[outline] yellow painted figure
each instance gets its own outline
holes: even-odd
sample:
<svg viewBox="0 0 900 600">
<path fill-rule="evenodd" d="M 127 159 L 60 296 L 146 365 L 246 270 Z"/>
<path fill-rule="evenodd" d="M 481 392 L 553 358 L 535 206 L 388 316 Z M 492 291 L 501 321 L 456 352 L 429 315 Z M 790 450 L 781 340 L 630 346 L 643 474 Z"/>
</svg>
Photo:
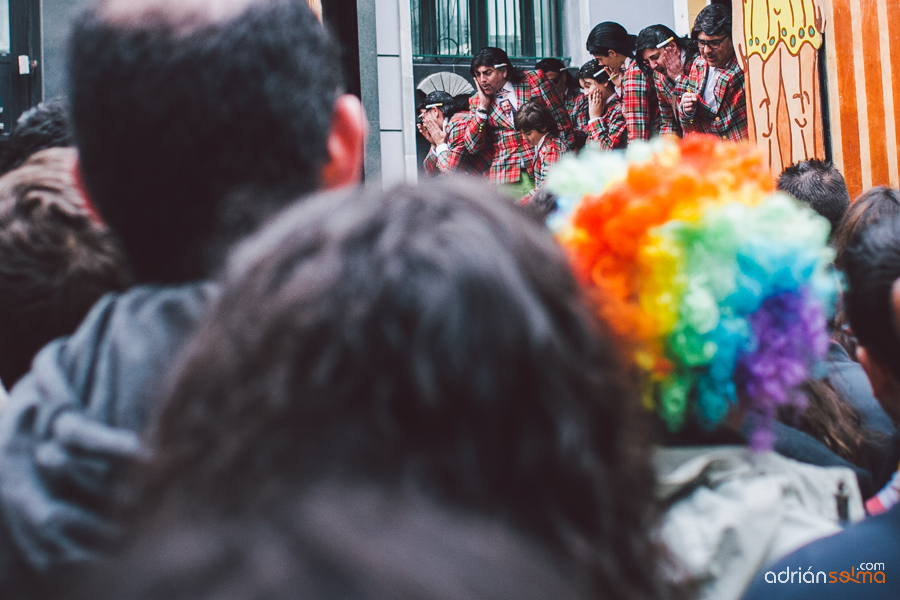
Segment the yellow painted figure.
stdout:
<svg viewBox="0 0 900 600">
<path fill-rule="evenodd" d="M 809 44 L 817 51 L 822 43 L 822 36 L 817 26 L 817 20 L 821 19 L 821 11 L 814 0 L 785 0 L 749 1 L 745 0 L 743 4 L 744 38 L 748 56 L 758 53 L 765 62 L 781 43 L 786 51 L 797 57 L 803 44 Z"/>
<path fill-rule="evenodd" d="M 818 51 L 822 43 L 823 22 L 821 0 L 741 0 L 743 10 L 734 11 L 736 32 L 744 32 L 741 36 L 734 36 L 738 41 L 738 51 L 747 79 L 747 100 L 755 125 L 757 142 L 768 155 L 773 172 L 777 174 L 787 165 L 783 165 L 777 132 L 776 113 L 780 94 L 783 88 L 790 125 L 791 162 L 812 158 L 815 154 L 814 102 L 818 83 Z"/>
</svg>

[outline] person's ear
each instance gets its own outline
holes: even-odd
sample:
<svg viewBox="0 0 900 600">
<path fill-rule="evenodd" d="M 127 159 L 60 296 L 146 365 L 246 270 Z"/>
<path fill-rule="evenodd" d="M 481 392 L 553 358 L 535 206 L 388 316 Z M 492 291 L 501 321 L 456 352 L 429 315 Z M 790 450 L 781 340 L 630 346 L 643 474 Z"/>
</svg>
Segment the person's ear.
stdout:
<svg viewBox="0 0 900 600">
<path fill-rule="evenodd" d="M 357 184 L 361 181 L 366 140 L 368 132 L 368 125 L 364 109 L 359 99 L 352 95 L 346 94 L 340 97 L 336 103 L 332 116 L 331 129 L 327 141 L 328 159 L 322 169 L 320 189 L 328 190 Z"/>
<path fill-rule="evenodd" d="M 72 166 L 72 176 L 74 185 L 77 192 L 84 202 L 90 219 L 96 223 L 103 223 L 102 219 L 94 206 L 90 196 L 85 186 L 81 166 L 80 159 L 77 155 Z"/>
</svg>

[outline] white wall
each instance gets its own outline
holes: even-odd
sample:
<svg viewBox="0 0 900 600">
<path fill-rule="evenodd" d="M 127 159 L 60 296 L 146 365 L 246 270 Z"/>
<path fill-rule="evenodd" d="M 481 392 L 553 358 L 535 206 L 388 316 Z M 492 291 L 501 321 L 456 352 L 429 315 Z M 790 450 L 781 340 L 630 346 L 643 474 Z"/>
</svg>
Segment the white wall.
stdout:
<svg viewBox="0 0 900 600">
<path fill-rule="evenodd" d="M 577 67 L 591 58 L 585 48 L 586 39 L 592 28 L 597 24 L 604 21 L 614 21 L 620 23 L 632 34 L 637 34 L 643 28 L 650 25 L 661 24 L 668 26 L 678 32 L 682 27 L 677 27 L 675 4 L 684 4 L 683 0 L 563 0 L 564 23 L 563 42 L 564 55 L 572 57 L 571 65 Z"/>
<path fill-rule="evenodd" d="M 378 80 L 379 131 L 371 131 L 370 135 L 380 135 L 381 149 L 381 179 L 384 184 L 416 179 L 416 155 L 414 118 L 415 84 L 413 79 L 411 38 L 410 0 L 375 0 L 377 70 Z M 372 52 L 371 49 L 360 47 L 360 53 Z"/>
</svg>

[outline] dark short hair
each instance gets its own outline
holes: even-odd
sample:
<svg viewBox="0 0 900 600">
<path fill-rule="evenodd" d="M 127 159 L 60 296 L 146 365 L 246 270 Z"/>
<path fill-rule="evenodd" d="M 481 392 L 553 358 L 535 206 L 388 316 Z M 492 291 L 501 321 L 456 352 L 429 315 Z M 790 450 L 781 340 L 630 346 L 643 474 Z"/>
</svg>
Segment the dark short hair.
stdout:
<svg viewBox="0 0 900 600">
<path fill-rule="evenodd" d="M 470 67 L 470 75 L 475 78 L 477 68 L 482 67 L 499 68 L 499 66 L 505 66 L 507 71 L 507 80 L 513 83 L 519 83 L 525 79 L 524 73 L 519 68 L 515 67 L 505 51 L 496 47 L 485 47 L 473 57 Z"/>
<path fill-rule="evenodd" d="M 595 26 L 589 34 L 586 44 L 586 48 L 589 53 L 593 55 L 606 55 L 612 50 L 629 57 L 634 57 L 635 40 L 636 36 L 628 34 L 626 29 L 618 23 L 614 22 L 604 22 Z"/>
<path fill-rule="evenodd" d="M 75 159 L 74 149 L 48 149 L 35 154 L 22 166 L 0 178 L 0 322 L 0 380 L 9 388 L 29 370 L 32 359 L 39 349 L 55 338 L 71 334 L 86 315 L 93 304 L 108 292 L 125 289 L 129 278 L 124 259 L 115 241 L 106 228 L 92 220 L 90 212 L 76 190 L 72 175 Z"/>
<path fill-rule="evenodd" d="M 417 106 L 417 113 L 430 108 L 438 108 L 442 113 L 445 118 L 449 118 L 461 110 L 460 103 L 455 100 L 449 93 L 440 90 L 436 90 L 428 94 L 422 102 Z"/>
<path fill-rule="evenodd" d="M 730 7 L 723 4 L 709 4 L 698 13 L 690 36 L 696 40 L 700 32 L 712 37 L 725 36 L 732 39 L 732 16 Z"/>
<path fill-rule="evenodd" d="M 544 72 L 555 72 L 560 73 L 566 70 L 566 67 L 562 60 L 550 57 L 552 58 L 545 58 L 537 62 L 535 68 Z"/>
<path fill-rule="evenodd" d="M 900 190 L 882 186 L 878 186 L 863 193 L 853 201 L 850 207 L 845 213 L 839 225 L 837 232 L 831 239 L 836 251 L 835 265 L 839 268 L 843 268 L 843 257 L 846 250 L 856 242 L 865 230 L 878 222 L 900 214 Z"/>
<path fill-rule="evenodd" d="M 535 99 L 528 102 L 521 106 L 516 113 L 514 119 L 514 123 L 516 131 L 542 131 L 553 134 L 558 133 L 558 128 L 555 120 L 551 112 L 543 102 Z"/>
<path fill-rule="evenodd" d="M 649 537 L 652 481 L 644 419 L 634 379 L 622 361 L 622 351 L 583 294 L 552 235 L 527 212 L 482 183 L 450 178 L 422 185 L 329 194 L 294 207 L 232 255 L 218 303 L 190 345 L 150 443 L 155 457 L 145 472 L 142 496 L 148 504 L 188 504 L 208 513 L 260 505 L 293 489 L 339 473 L 383 484 L 426 490 L 430 496 L 473 513 L 499 516 L 585 571 L 609 598 L 655 598 L 657 555 Z"/>
<path fill-rule="evenodd" d="M 777 182 L 777 188 L 811 207 L 831 224 L 831 238 L 835 235 L 841 220 L 850 206 L 850 195 L 843 176 L 830 161 L 811 159 L 796 163 L 786 168 L 780 175 Z"/>
<path fill-rule="evenodd" d="M 414 490 L 399 491 L 362 484 L 330 482 L 298 497 L 282 498 L 264 513 L 204 517 L 169 513 L 141 531 L 127 552 L 87 569 L 90 575 L 58 582 L 61 592 L 46 597 L 80 600 L 241 600 L 263 597 L 272 600 L 438 600 L 456 598 L 508 600 L 591 599 L 576 570 L 497 519 L 469 515 L 438 504 Z"/>
<path fill-rule="evenodd" d="M 0 176 L 19 167 L 33 154 L 43 149 L 75 146 L 68 107 L 64 98 L 56 97 L 40 103 L 22 114 L 16 122 L 0 155 Z"/>
<path fill-rule="evenodd" d="M 603 66 L 596 59 L 592 59 L 583 64 L 578 73 L 578 79 L 592 79 L 601 84 L 605 84 L 609 82 L 609 75 Z"/>
<path fill-rule="evenodd" d="M 94 204 L 120 237 L 139 280 L 168 283 L 201 279 L 215 270 L 229 245 L 292 199 L 316 188 L 327 153 L 327 139 L 340 84 L 339 53 L 305 1 L 287 0 L 255 0 L 239 15 L 225 20 L 193 23 L 171 22 L 164 13 L 152 12 L 126 22 L 105 18 L 102 7 L 85 13 L 74 24 L 69 53 L 70 99 L 84 182 Z"/>
<path fill-rule="evenodd" d="M 690 56 L 697 51 L 696 44 L 692 39 L 680 37 L 668 27 L 661 24 L 649 26 L 640 31 L 636 38 L 635 47 L 635 59 L 644 70 L 648 71 L 649 67 L 645 62 L 643 56 L 644 51 L 656 48 L 671 38 L 680 50 L 684 50 L 687 54 L 687 60 L 690 60 Z"/>
<path fill-rule="evenodd" d="M 894 323 L 891 294 L 893 284 L 900 276 L 900 215 L 893 215 L 873 224 L 862 231 L 858 239 L 846 250 L 843 261 L 847 287 L 843 298 L 848 319 L 858 343 L 886 364 L 894 378 L 900 383 L 900 340 Z"/>
</svg>

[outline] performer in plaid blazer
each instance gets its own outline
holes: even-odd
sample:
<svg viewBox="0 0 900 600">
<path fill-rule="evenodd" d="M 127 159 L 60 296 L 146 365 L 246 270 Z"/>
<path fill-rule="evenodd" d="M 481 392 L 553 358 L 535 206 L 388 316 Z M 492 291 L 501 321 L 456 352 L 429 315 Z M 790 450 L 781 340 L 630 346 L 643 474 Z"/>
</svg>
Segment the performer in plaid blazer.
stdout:
<svg viewBox="0 0 900 600">
<path fill-rule="evenodd" d="M 571 74 L 560 59 L 554 58 L 545 58 L 535 64 L 535 69 L 542 72 L 555 83 L 558 91 L 563 98 L 574 130 L 574 142 L 569 150 L 580 150 L 584 145 L 586 134 L 584 128 L 578 127 L 578 111 L 583 107 L 586 115 L 587 105 L 577 81 Z M 584 120 L 586 125 L 586 116 Z"/>
<path fill-rule="evenodd" d="M 622 101 L 628 132 L 628 140 L 646 140 L 658 135 L 661 127 L 659 106 L 654 82 L 651 74 L 645 73 L 634 59 L 635 36 L 629 34 L 619 23 L 605 22 L 597 25 L 590 33 L 586 45 L 588 50 L 600 64 L 606 67 Z"/>
<path fill-rule="evenodd" d="M 697 54 L 696 43 L 688 39 L 679 37 L 669 28 L 663 25 L 652 25 L 642 30 L 637 36 L 635 53 L 637 61 L 647 70 L 652 71 L 661 115 L 661 135 L 683 135 L 678 115 L 678 106 L 680 102 L 678 88 L 689 75 L 693 61 Z"/>
<path fill-rule="evenodd" d="M 568 149 L 574 143 L 574 129 L 562 98 L 553 82 L 545 77 L 541 71 L 521 71 L 512 66 L 506 53 L 498 48 L 486 47 L 473 58 L 470 71 L 475 80 L 476 94 L 470 98 L 470 119 L 464 135 L 464 148 L 471 154 L 483 154 L 493 152 L 491 164 L 488 174 L 490 180 L 499 184 L 515 183 L 521 180 L 521 165 L 530 163 L 534 158 L 534 152 L 515 129 L 514 118 L 516 111 L 528 101 L 537 99 L 547 106 L 557 124 L 564 147 Z"/>
<path fill-rule="evenodd" d="M 534 188 L 522 198 L 521 203 L 525 205 L 543 184 L 551 168 L 565 150 L 560 140 L 556 135 L 558 130 L 554 119 L 548 108 L 540 100 L 532 100 L 523 105 L 517 112 L 515 118 L 515 128 L 522 136 L 526 144 L 534 150 L 534 159 L 524 165 L 534 182 Z"/>
<path fill-rule="evenodd" d="M 474 155 L 465 152 L 463 138 L 470 114 L 465 111 L 460 111 L 458 104 L 447 92 L 436 91 L 429 94 L 419 106 L 418 130 L 432 145 L 424 161 L 424 171 L 429 175 L 452 172 L 461 172 L 481 176 L 486 174 L 490 166 L 489 154 L 485 153 Z"/>
<path fill-rule="evenodd" d="M 587 94 L 589 105 L 589 122 L 587 128 L 588 138 L 586 146 L 604 150 L 609 150 L 625 148 L 628 142 L 627 129 L 622 102 L 609 78 L 608 72 L 604 70 L 596 74 L 594 80 L 586 79 L 590 90 Z M 590 85 L 593 80 L 594 86 Z"/>
<path fill-rule="evenodd" d="M 748 139 L 747 108 L 744 87 L 744 73 L 738 64 L 731 38 L 732 21 L 730 9 L 722 5 L 713 4 L 704 8 L 697 16 L 692 34 L 699 47 L 699 55 L 693 62 L 689 76 L 679 87 L 681 98 L 679 117 L 685 135 L 692 133 L 710 133 L 727 140 L 739 141 Z"/>
</svg>

